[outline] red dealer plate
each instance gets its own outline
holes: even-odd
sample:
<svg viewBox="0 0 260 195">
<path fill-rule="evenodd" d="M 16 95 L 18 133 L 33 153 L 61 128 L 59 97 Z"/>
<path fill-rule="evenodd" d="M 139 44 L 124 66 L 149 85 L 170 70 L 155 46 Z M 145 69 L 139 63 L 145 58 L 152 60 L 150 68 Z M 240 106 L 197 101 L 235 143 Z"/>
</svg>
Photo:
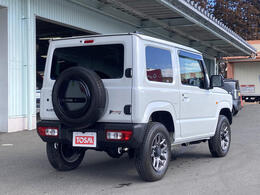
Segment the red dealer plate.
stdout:
<svg viewBox="0 0 260 195">
<path fill-rule="evenodd" d="M 88 132 L 84 133 L 80 132 L 73 132 L 73 146 L 78 147 L 96 147 L 96 132 Z"/>
</svg>

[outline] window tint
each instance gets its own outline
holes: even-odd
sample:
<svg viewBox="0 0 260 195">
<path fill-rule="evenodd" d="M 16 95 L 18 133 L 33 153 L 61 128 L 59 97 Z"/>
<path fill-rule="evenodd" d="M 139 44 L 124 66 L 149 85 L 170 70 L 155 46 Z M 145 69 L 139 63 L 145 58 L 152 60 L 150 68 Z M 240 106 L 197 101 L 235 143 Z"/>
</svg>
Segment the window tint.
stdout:
<svg viewBox="0 0 260 195">
<path fill-rule="evenodd" d="M 180 61 L 180 65 L 181 79 L 182 84 L 194 86 L 198 86 L 199 87 L 204 88 L 204 81 L 205 81 L 203 69 L 201 60 L 195 59 L 190 58 L 182 56 L 179 56 Z"/>
<path fill-rule="evenodd" d="M 60 48 L 55 49 L 53 56 L 51 75 L 51 79 L 55 79 L 59 76 L 61 72 L 71 67 L 76 66 L 80 66 L 85 67 L 96 72 L 102 79 L 114 79 L 123 77 L 124 67 L 124 46 L 121 44 L 112 44 L 110 45 L 83 46 L 74 47 Z"/>
<path fill-rule="evenodd" d="M 170 51 L 158 48 L 147 46 L 146 49 L 146 62 L 147 76 L 148 80 L 153 81 L 160 82 L 164 82 L 171 83 L 173 79 L 172 61 L 171 57 L 171 53 Z"/>
</svg>

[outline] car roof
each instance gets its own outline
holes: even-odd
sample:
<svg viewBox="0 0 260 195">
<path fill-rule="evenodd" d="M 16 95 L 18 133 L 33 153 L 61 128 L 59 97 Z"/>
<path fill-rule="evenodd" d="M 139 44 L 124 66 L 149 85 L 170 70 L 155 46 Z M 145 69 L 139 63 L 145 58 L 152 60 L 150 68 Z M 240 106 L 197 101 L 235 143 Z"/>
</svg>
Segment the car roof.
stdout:
<svg viewBox="0 0 260 195">
<path fill-rule="evenodd" d="M 189 47 L 179 44 L 172 42 L 157 38 L 153 37 L 138 33 L 115 33 L 113 34 L 98 34 L 94 35 L 78 36 L 70 37 L 60 38 L 56 38 L 49 40 L 52 41 L 59 41 L 73 39 L 91 38 L 98 37 L 116 36 L 130 35 L 134 35 L 138 37 L 143 40 L 159 43 L 161 43 L 170 46 L 180 49 L 188 51 L 202 55 L 199 51 Z"/>
<path fill-rule="evenodd" d="M 142 39 L 145 40 L 153 42 L 157 42 L 174 47 L 185 50 L 196 53 L 200 55 L 201 55 L 201 51 L 200 53 L 199 51 L 189 47 L 179 44 L 172 42 L 157 38 L 141 34 L 135 34 L 138 36 Z"/>
<path fill-rule="evenodd" d="M 230 79 L 224 79 L 224 82 L 238 82 L 238 80 Z"/>
</svg>

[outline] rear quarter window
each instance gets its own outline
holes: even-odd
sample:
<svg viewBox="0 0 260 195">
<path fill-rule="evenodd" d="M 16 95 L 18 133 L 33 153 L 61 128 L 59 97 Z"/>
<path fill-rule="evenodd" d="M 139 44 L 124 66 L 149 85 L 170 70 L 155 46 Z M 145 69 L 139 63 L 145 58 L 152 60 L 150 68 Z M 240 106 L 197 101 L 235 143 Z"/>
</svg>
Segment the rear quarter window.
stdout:
<svg viewBox="0 0 260 195">
<path fill-rule="evenodd" d="M 147 46 L 145 50 L 146 64 L 146 69 L 147 77 L 149 81 L 159 82 L 172 83 L 173 79 L 173 71 L 172 64 L 171 51 L 164 49 L 148 46 Z"/>
</svg>

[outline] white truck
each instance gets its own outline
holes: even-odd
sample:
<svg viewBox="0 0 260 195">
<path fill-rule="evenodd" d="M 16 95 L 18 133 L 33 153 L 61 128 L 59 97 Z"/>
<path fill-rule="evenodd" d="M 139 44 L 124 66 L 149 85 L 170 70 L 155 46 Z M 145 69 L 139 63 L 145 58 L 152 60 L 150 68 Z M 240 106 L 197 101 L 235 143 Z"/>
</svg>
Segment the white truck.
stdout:
<svg viewBox="0 0 260 195">
<path fill-rule="evenodd" d="M 106 151 L 111 157 L 118 158 L 125 152 L 135 159 L 136 168 L 141 178 L 147 181 L 155 181 L 161 179 L 166 173 L 171 157 L 171 146 L 182 144 L 193 144 L 208 141 L 210 151 L 213 157 L 223 157 L 228 153 L 231 141 L 232 105 L 232 97 L 225 90 L 220 88 L 223 84 L 222 76 L 214 75 L 209 79 L 204 61 L 201 53 L 193 49 L 177 44 L 143 35 L 132 33 L 125 34 L 102 35 L 68 38 L 51 41 L 49 48 L 44 77 L 43 87 L 41 91 L 41 101 L 40 112 L 41 120 L 38 124 L 37 131 L 42 140 L 47 142 L 47 155 L 51 165 L 58 170 L 71 170 L 79 166 L 84 156 L 86 150 Z"/>
<path fill-rule="evenodd" d="M 240 86 L 240 90 L 243 100 L 247 102 L 259 102 L 260 104 L 260 62 L 254 62 L 252 59 L 252 62 L 243 62 L 242 59 L 240 63 L 239 61 L 233 63 L 234 65 L 234 79 L 239 80 Z"/>
</svg>

